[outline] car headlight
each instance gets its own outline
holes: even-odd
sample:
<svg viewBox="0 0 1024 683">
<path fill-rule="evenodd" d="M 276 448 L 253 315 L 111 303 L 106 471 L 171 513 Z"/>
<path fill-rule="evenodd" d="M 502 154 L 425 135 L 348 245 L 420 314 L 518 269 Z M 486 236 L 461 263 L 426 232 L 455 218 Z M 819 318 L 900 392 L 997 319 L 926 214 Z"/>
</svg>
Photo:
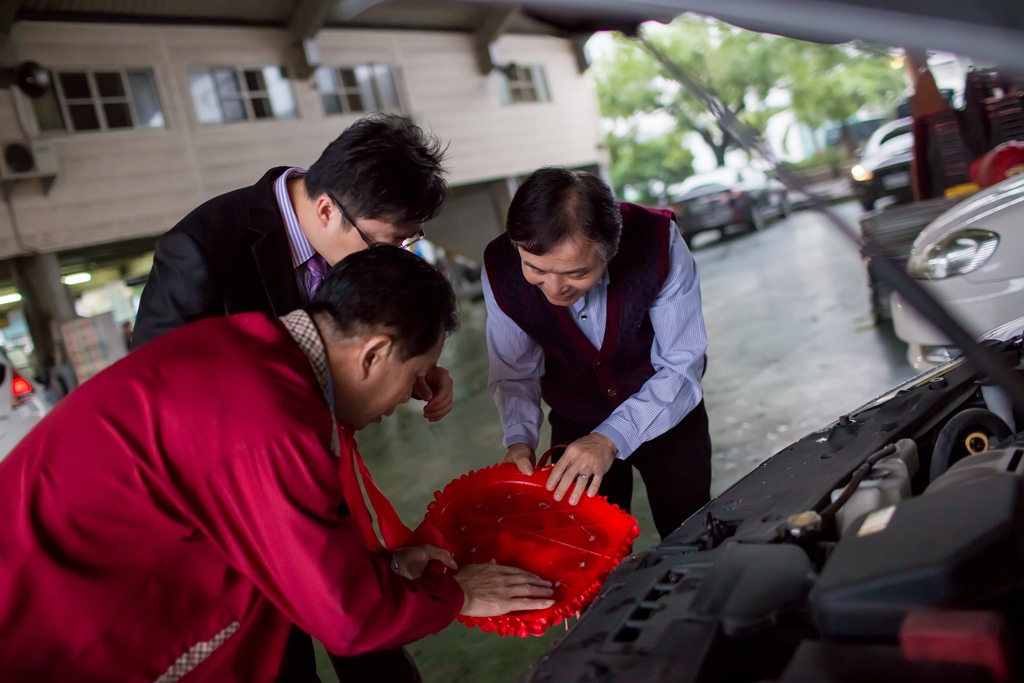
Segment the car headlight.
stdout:
<svg viewBox="0 0 1024 683">
<path fill-rule="evenodd" d="M 857 163 L 851 170 L 851 174 L 854 180 L 861 182 L 865 182 L 871 180 L 873 176 L 873 172 L 864 168 L 864 167 Z"/>
<path fill-rule="evenodd" d="M 954 276 L 967 274 L 981 268 L 994 254 L 999 243 L 999 236 L 994 232 L 978 229 L 966 229 L 954 233 L 919 251 L 915 248 L 911 253 L 906 271 L 917 280 L 938 280 Z"/>
</svg>

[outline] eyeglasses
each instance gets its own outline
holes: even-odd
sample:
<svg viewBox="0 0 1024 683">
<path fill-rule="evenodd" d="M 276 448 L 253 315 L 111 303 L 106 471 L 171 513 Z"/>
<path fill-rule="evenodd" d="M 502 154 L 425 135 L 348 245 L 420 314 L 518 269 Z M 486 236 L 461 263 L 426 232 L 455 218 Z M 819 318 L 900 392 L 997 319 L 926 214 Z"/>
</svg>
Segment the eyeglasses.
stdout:
<svg viewBox="0 0 1024 683">
<path fill-rule="evenodd" d="M 423 229 L 418 230 L 418 232 L 412 236 L 404 239 L 397 244 L 390 242 L 374 241 L 359 228 L 355 221 L 331 191 L 324 190 L 328 197 L 334 202 L 345 221 L 351 225 L 366 244 L 371 248 L 384 245 L 391 246 L 397 246 L 402 249 L 408 249 L 417 242 L 425 238 L 425 233 Z"/>
</svg>

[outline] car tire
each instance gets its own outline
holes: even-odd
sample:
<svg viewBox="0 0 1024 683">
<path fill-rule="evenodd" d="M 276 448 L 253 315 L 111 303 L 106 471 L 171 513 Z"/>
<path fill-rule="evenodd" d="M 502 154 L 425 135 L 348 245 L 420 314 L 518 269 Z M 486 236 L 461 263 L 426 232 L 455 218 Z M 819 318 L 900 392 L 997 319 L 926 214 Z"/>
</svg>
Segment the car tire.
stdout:
<svg viewBox="0 0 1024 683">
<path fill-rule="evenodd" d="M 782 218 L 788 218 L 792 213 L 792 206 L 788 194 L 784 194 L 781 195 L 779 207 L 779 216 Z"/>
<path fill-rule="evenodd" d="M 875 204 L 876 200 L 873 195 L 863 195 L 859 197 L 859 199 L 862 206 L 865 211 L 870 211 L 874 209 Z"/>
<path fill-rule="evenodd" d="M 759 232 L 764 230 L 766 226 L 765 220 L 760 210 L 755 207 L 751 207 L 747 222 L 748 230 L 752 232 Z"/>
<path fill-rule="evenodd" d="M 889 287 L 883 283 L 874 279 L 874 278 L 869 272 L 869 291 L 872 317 L 875 326 L 892 325 L 892 311 L 890 303 L 891 291 Z"/>
</svg>

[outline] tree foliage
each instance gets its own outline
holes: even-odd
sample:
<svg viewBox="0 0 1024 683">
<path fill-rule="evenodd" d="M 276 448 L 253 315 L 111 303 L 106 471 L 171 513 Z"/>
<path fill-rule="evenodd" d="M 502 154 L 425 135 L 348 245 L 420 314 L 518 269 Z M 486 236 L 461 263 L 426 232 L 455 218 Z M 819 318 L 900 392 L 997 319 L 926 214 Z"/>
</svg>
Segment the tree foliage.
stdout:
<svg viewBox="0 0 1024 683">
<path fill-rule="evenodd" d="M 667 197 L 666 190 L 669 185 L 680 182 L 693 173 L 693 154 L 683 144 L 684 130 L 674 129 L 660 136 L 638 140 L 635 129 L 628 134 L 609 136 L 609 144 L 613 162 L 610 173 L 613 188 L 617 196 L 644 204 L 661 205 Z"/>
<path fill-rule="evenodd" d="M 892 55 L 879 54 L 877 50 L 861 48 L 855 45 L 824 45 L 794 41 L 785 41 L 780 44 L 780 59 L 786 66 L 779 85 L 790 90 L 792 97 L 792 111 L 797 119 L 814 130 L 834 121 L 844 126 L 863 107 L 877 106 L 881 108 L 896 101 L 906 87 L 903 71 L 891 67 Z M 844 134 L 845 143 L 852 147 L 852 141 Z"/>
<path fill-rule="evenodd" d="M 752 104 L 756 108 L 766 97 L 778 79 L 776 67 L 768 56 L 774 37 L 745 31 L 717 21 L 683 15 L 663 30 L 649 33 L 649 38 L 672 59 L 700 82 L 711 84 L 724 103 L 743 118 Z M 725 152 L 735 145 L 735 141 L 700 104 L 664 73 L 662 67 L 636 42 L 616 36 L 612 53 L 594 65 L 593 72 L 602 111 L 608 117 L 629 120 L 639 112 L 665 112 L 676 119 L 681 130 L 697 132 L 714 152 L 720 166 L 724 162 Z"/>
<path fill-rule="evenodd" d="M 888 50 L 854 45 L 822 45 L 746 31 L 712 19 L 683 15 L 667 26 L 646 30 L 645 36 L 696 80 L 707 85 L 744 121 L 763 133 L 769 118 L 780 110 L 764 104 L 773 90 L 789 90 L 794 117 L 814 130 L 830 122 L 843 123 L 863 108 L 893 102 L 904 88 L 903 72 L 890 66 L 892 55 Z M 691 173 L 692 155 L 679 151 L 685 133 L 696 132 L 714 152 L 718 165 L 723 165 L 727 150 L 737 145 L 730 134 L 719 126 L 712 115 L 665 73 L 662 67 L 636 42 L 616 35 L 609 50 L 596 61 L 591 70 L 603 115 L 612 122 L 609 145 L 612 156 L 611 178 L 620 193 L 629 188 L 647 201 L 660 199 L 659 189 Z M 652 133 L 647 122 L 653 114 L 675 122 L 669 131 Z"/>
</svg>

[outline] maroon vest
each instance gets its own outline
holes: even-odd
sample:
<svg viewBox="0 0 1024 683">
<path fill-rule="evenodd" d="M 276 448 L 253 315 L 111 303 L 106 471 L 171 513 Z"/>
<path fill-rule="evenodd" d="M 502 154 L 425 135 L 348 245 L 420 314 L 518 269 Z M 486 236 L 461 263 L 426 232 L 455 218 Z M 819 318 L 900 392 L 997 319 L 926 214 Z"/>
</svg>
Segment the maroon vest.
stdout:
<svg viewBox="0 0 1024 683">
<path fill-rule="evenodd" d="M 617 406 L 639 390 L 655 371 L 649 359 L 655 335 L 648 312 L 668 276 L 670 258 L 669 239 L 673 215 L 670 211 L 651 209 L 628 203 L 619 203 L 623 224 L 618 253 L 609 264 L 609 282 L 605 336 L 600 349 L 595 348 L 572 319 L 571 309 L 550 304 L 538 287 L 528 283 L 523 276 L 520 256 L 506 234 L 495 238 L 486 248 L 484 258 L 490 285 L 498 306 L 541 347 L 544 353 L 545 374 L 541 378 L 542 396 L 556 414 L 590 431 L 605 420 Z"/>
</svg>

